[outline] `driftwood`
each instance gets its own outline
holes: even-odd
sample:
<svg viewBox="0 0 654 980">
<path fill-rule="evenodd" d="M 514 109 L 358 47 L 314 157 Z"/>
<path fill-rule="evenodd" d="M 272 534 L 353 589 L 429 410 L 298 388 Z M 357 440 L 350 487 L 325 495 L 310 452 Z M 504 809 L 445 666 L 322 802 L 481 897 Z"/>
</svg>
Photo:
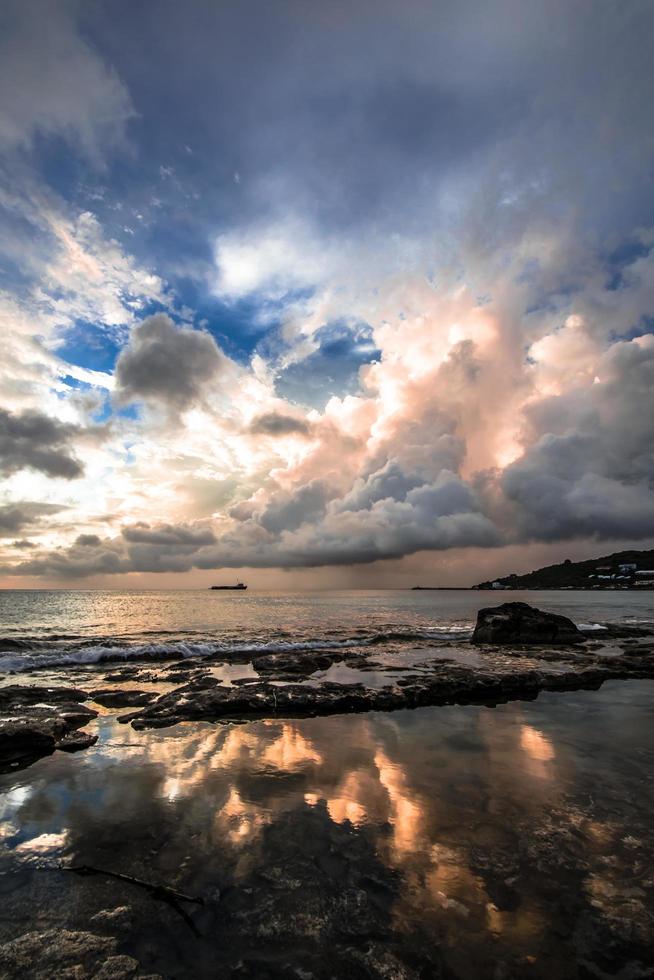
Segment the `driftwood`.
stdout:
<svg viewBox="0 0 654 980">
<path fill-rule="evenodd" d="M 205 902 L 204 898 L 197 896 L 191 896 L 163 884 L 155 884 L 131 875 L 86 865 L 64 867 L 60 869 L 82 877 L 93 876 L 103 876 L 115 879 L 141 888 L 148 892 L 152 898 L 167 903 L 181 916 L 195 935 L 199 937 L 200 933 L 192 920 L 180 903 L 184 902 L 203 906 Z"/>
</svg>

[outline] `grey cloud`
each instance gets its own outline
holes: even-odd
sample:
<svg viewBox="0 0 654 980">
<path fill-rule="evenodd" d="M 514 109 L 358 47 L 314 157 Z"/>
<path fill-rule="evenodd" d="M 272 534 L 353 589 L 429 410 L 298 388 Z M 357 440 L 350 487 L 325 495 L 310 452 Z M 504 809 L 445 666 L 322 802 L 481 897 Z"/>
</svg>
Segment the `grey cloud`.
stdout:
<svg viewBox="0 0 654 980">
<path fill-rule="evenodd" d="M 66 509 L 61 506 L 39 502 L 25 501 L 0 506 L 0 537 L 9 537 L 26 528 L 39 524 L 42 518 Z"/>
<path fill-rule="evenodd" d="M 205 546 L 215 542 L 215 535 L 205 527 L 194 528 L 186 525 L 174 526 L 168 524 L 153 526 L 141 523 L 123 529 L 120 536 L 112 538 L 102 538 L 94 534 L 80 534 L 69 547 L 46 552 L 20 564 L 15 569 L 16 574 L 47 576 L 68 579 L 82 578 L 93 575 L 114 574 L 137 571 L 187 571 L 193 566 L 195 557 Z"/>
<path fill-rule="evenodd" d="M 70 440 L 81 432 L 75 425 L 66 424 L 36 411 L 26 411 L 20 414 L 13 414 L 0 407 L 0 470 L 7 474 L 26 468 L 38 470 L 50 476 L 71 479 L 81 476 L 83 472 L 83 466 L 73 455 L 69 445 Z"/>
<path fill-rule="evenodd" d="M 294 530 L 307 522 L 318 520 L 325 512 L 328 503 L 333 495 L 333 491 L 328 484 L 321 480 L 314 480 L 307 484 L 299 487 L 291 494 L 279 494 L 271 501 L 258 519 L 260 525 L 273 534 L 278 534 L 286 530 Z"/>
<path fill-rule="evenodd" d="M 76 539 L 75 544 L 81 547 L 96 547 L 101 544 L 101 540 L 99 536 L 94 534 L 80 534 Z"/>
<path fill-rule="evenodd" d="M 123 529 L 122 534 L 125 540 L 131 544 L 139 544 L 159 546 L 176 546 L 196 548 L 203 545 L 215 543 L 215 536 L 209 528 L 195 528 L 187 526 L 175 526 L 167 524 L 152 527 L 144 523 L 139 523 Z"/>
<path fill-rule="evenodd" d="M 58 135 L 74 139 L 88 155 L 97 160 L 101 145 L 122 138 L 124 124 L 133 113 L 128 93 L 124 85 L 82 36 L 75 21 L 77 4 L 65 2 L 50 3 L 45 0 L 5 0 L 0 11 L 0 149 L 29 146 L 37 135 Z"/>
<path fill-rule="evenodd" d="M 645 338 L 641 341 L 617 343 L 602 358 L 596 383 L 584 389 L 541 400 L 527 408 L 529 446 L 524 455 L 505 470 L 499 480 L 501 491 L 514 509 L 508 516 L 518 538 L 550 540 L 588 536 L 608 539 L 618 537 L 639 539 L 654 532 L 654 338 Z"/>
<path fill-rule="evenodd" d="M 387 497 L 365 510 L 335 512 L 328 507 L 329 487 L 316 480 L 292 496 L 282 496 L 260 516 L 243 520 L 237 533 L 229 532 L 217 537 L 207 527 L 134 525 L 124 529 L 120 537 L 101 540 L 94 535 L 80 535 L 71 547 L 47 553 L 12 567 L 13 575 L 49 575 L 65 578 L 125 572 L 183 572 L 192 568 L 251 567 L 299 567 L 362 563 L 409 554 L 421 550 L 471 546 L 491 547 L 499 542 L 498 533 L 488 518 L 479 512 L 475 493 L 454 474 L 443 470 L 434 484 L 411 489 L 400 502 Z"/>
<path fill-rule="evenodd" d="M 208 333 L 187 328 L 178 328 L 167 314 L 156 314 L 147 318 L 132 331 L 129 345 L 121 352 L 116 364 L 116 388 L 115 397 L 118 404 L 153 400 L 169 407 L 181 410 L 202 399 L 209 383 L 217 379 L 226 364 L 226 358 Z"/>
<path fill-rule="evenodd" d="M 281 436 L 291 434 L 309 435 L 312 430 L 310 423 L 305 420 L 277 412 L 268 412 L 254 418 L 250 424 L 248 431 L 253 434 L 260 434 L 274 436 Z"/>
<path fill-rule="evenodd" d="M 72 545 L 41 554 L 20 564 L 12 569 L 3 569 L 16 574 L 27 576 L 46 576 L 64 579 L 75 579 L 101 574 L 115 574 L 131 571 L 130 564 L 125 555 L 120 539 L 104 539 L 93 545 L 78 538 Z"/>
<path fill-rule="evenodd" d="M 410 423 L 402 434 L 405 442 L 401 455 L 386 460 L 383 465 L 355 481 L 354 486 L 336 505 L 338 511 L 356 511 L 369 509 L 377 502 L 389 498 L 396 501 L 404 501 L 412 490 L 429 485 L 443 470 L 456 471 L 463 455 L 462 441 L 449 435 L 434 436 L 432 440 L 426 440 L 424 432 L 418 442 L 412 442 L 411 435 L 415 437 L 418 426 L 416 419 L 416 424 Z"/>
</svg>

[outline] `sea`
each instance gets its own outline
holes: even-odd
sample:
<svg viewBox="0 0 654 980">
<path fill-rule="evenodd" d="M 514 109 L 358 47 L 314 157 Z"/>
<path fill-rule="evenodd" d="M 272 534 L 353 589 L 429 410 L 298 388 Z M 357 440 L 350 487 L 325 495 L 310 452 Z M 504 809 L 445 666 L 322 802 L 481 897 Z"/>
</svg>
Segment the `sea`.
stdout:
<svg viewBox="0 0 654 980">
<path fill-rule="evenodd" d="M 289 592 L 170 591 L 0 590 L 0 675 L 46 667 L 59 668 L 110 661 L 198 657 L 267 652 L 301 652 L 375 646 L 414 647 L 423 641 L 453 643 L 470 639 L 479 608 L 509 601 L 524 601 L 568 616 L 579 625 L 600 627 L 604 622 L 654 624 L 654 593 L 630 591 L 523 591 L 414 590 Z"/>
<path fill-rule="evenodd" d="M 96 745 L 76 754 L 57 753 L 0 778 L 0 977 L 18 976 L 21 951 L 34 951 L 28 976 L 211 978 L 474 980 L 643 978 L 654 977 L 654 680 L 609 681 L 596 691 L 552 692 L 495 707 L 456 705 L 318 718 L 261 720 L 243 724 L 182 723 L 170 728 L 138 732 L 120 722 L 121 710 L 102 709 L 90 728 L 99 736 Z M 278 650 L 298 653 L 331 648 L 401 651 L 435 644 L 455 651 L 466 648 L 478 608 L 510 600 L 526 601 L 601 632 L 606 622 L 654 626 L 654 593 L 614 591 L 580 592 L 367 591 L 345 592 L 76 591 L 0 592 L 0 684 L 30 683 L 42 675 L 76 682 L 105 662 L 209 657 L 229 663 L 229 654 Z M 141 883 L 168 886 L 199 902 L 161 901 Z M 126 876 L 121 878 L 67 871 L 81 865 Z"/>
</svg>

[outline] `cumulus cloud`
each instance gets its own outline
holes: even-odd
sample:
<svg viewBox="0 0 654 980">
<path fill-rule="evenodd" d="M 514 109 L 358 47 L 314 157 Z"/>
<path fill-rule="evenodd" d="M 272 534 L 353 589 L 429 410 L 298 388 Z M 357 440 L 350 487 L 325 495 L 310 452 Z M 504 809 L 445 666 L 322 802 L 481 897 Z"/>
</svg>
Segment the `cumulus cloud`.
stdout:
<svg viewBox="0 0 654 980">
<path fill-rule="evenodd" d="M 8 475 L 24 468 L 37 470 L 49 476 L 70 480 L 82 476 L 83 466 L 74 455 L 69 443 L 80 431 L 78 427 L 64 423 L 36 411 L 30 411 L 14 414 L 0 408 L 0 470 Z"/>
<path fill-rule="evenodd" d="M 79 427 L 85 413 L 109 411 L 109 398 L 90 398 L 78 385 L 113 391 L 114 408 L 144 402 L 149 411 L 117 413 L 111 445 L 84 461 L 88 476 L 64 487 L 76 499 L 78 524 L 16 566 L 19 574 L 73 575 L 172 571 L 227 566 L 290 567 L 396 559 L 419 551 L 654 534 L 652 434 L 654 271 L 650 104 L 652 11 L 645 5 L 613 5 L 597 18 L 589 5 L 523 3 L 518 26 L 513 2 L 409 4 L 410 16 L 386 0 L 325 18 L 310 6 L 255 2 L 261 41 L 251 36 L 251 16 L 200 3 L 191 19 L 180 6 L 138 6 L 128 28 L 150 38 L 149 63 L 135 72 L 125 24 L 101 3 L 89 7 L 86 37 L 112 54 L 117 69 L 71 29 L 73 6 L 42 13 L 26 50 L 41 52 L 44 24 L 53 23 L 53 49 L 61 54 L 61 25 L 67 25 L 70 59 L 93 95 L 77 92 L 68 116 L 58 108 L 65 70 L 44 97 L 51 129 L 31 97 L 22 122 L 0 102 L 0 138 L 27 155 L 50 133 L 89 148 L 116 138 L 130 105 L 119 76 L 134 80 L 134 101 L 147 115 L 129 128 L 139 160 L 138 174 L 88 189 L 85 206 L 69 206 L 35 181 L 14 181 L 0 200 L 13 262 L 21 271 L 14 298 L 0 297 L 9 337 L 0 393 L 11 410 L 37 409 Z M 176 324 L 163 312 L 137 323 L 145 309 L 180 310 L 179 318 L 191 323 L 193 294 L 221 338 Z M 56 354 L 64 335 L 71 348 L 92 334 L 70 376 Z M 94 507 L 116 513 L 124 531 L 112 536 L 87 519 Z M 156 126 L 178 132 L 193 152 L 167 142 L 163 161 Z M 88 120 L 97 95 L 114 121 L 105 131 Z M 170 36 L 177 38 L 180 72 L 168 73 Z M 73 459 L 74 430 L 54 447 Z M 24 40 L 28 32 L 22 9 L 9 4 Z M 176 108 L 193 100 L 193 118 L 175 119 Z M 252 61 L 259 65 L 267 85 L 252 85 Z M 134 257 L 118 244 L 121 228 L 134 244 Z M 161 419 L 177 414 L 181 424 L 162 426 Z M 26 495 L 25 485 L 11 485 L 16 500 Z M 178 296 L 162 280 L 177 276 Z M 145 91 L 157 75 L 157 98 Z"/>
<path fill-rule="evenodd" d="M 567 385 L 559 394 L 538 399 L 526 407 L 526 451 L 501 474 L 500 485 L 505 497 L 515 506 L 516 534 L 546 540 L 589 535 L 600 538 L 649 536 L 654 533 L 654 449 L 651 420 L 654 416 L 654 337 L 648 336 L 628 342 L 617 342 L 590 361 L 592 372 L 577 385 Z M 565 379 L 571 367 L 565 361 L 560 368 Z"/>
<path fill-rule="evenodd" d="M 182 410 L 201 400 L 209 384 L 216 381 L 226 364 L 226 358 L 212 337 L 204 331 L 176 327 L 170 317 L 165 314 L 156 314 L 147 318 L 132 330 L 129 345 L 121 352 L 116 365 L 116 399 L 119 404 L 141 401 L 154 401 L 178 410 Z"/>
</svg>

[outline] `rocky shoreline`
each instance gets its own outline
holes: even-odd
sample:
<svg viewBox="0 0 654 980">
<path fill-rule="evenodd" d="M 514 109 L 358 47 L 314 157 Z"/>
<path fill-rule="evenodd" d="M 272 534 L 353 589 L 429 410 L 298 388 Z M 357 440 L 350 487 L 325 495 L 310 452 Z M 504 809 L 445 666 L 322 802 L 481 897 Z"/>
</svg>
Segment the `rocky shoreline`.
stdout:
<svg viewBox="0 0 654 980">
<path fill-rule="evenodd" d="M 84 729 L 102 709 L 134 708 L 118 719 L 138 730 L 171 726 L 184 721 L 239 722 L 264 718 L 301 717 L 372 711 L 388 711 L 434 705 L 482 703 L 489 705 L 536 698 L 541 691 L 596 689 L 606 680 L 654 678 L 654 634 L 646 628 L 607 624 L 601 632 L 580 630 L 563 617 L 542 613 L 518 602 L 481 611 L 472 641 L 401 667 L 382 663 L 371 650 L 270 653 L 233 659 L 252 666 L 253 675 L 224 683 L 208 659 L 174 661 L 154 671 L 149 663 L 111 664 L 86 676 L 94 681 L 81 687 L 19 683 L 0 688 L 0 772 L 17 770 L 57 750 L 76 751 L 93 745 L 97 737 Z M 334 681 L 327 676 L 331 667 L 346 667 L 349 682 Z"/>
</svg>

